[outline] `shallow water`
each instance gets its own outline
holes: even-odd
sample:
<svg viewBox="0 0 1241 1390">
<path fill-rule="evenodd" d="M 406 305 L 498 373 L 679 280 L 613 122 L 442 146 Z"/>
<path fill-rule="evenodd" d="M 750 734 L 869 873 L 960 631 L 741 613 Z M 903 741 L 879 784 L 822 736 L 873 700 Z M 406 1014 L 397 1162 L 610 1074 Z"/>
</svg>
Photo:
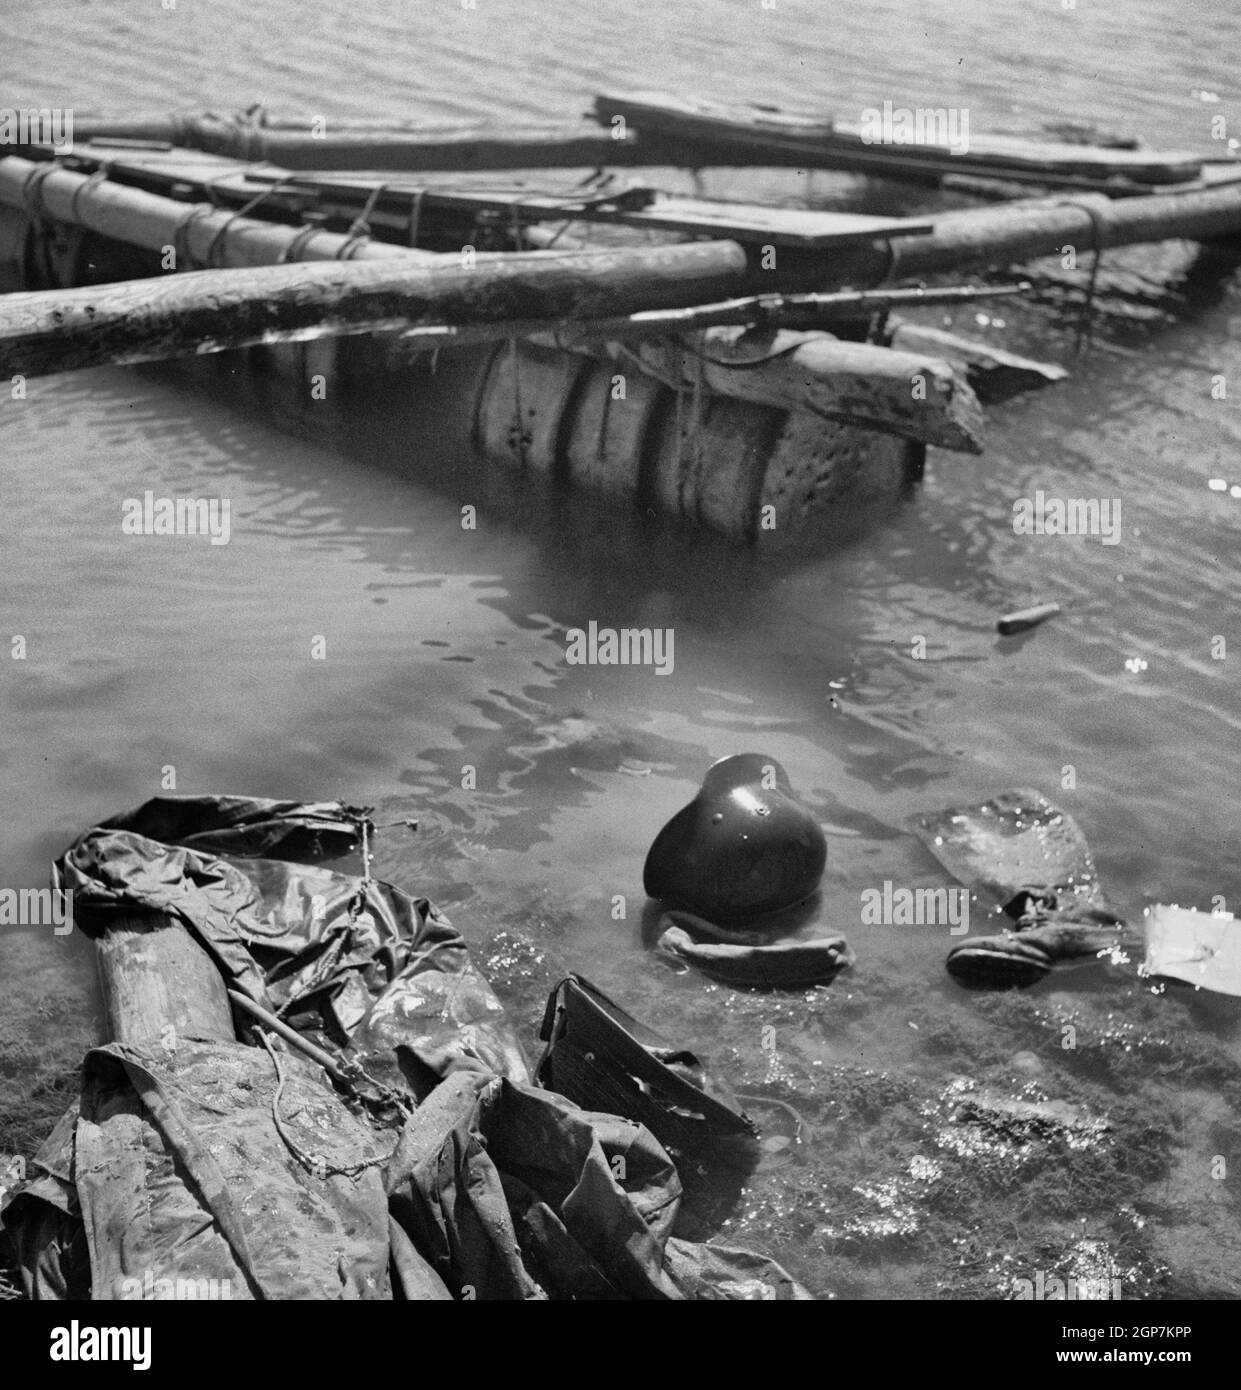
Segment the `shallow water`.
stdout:
<svg viewBox="0 0 1241 1390">
<path fill-rule="evenodd" d="M 772 1154 L 730 1229 L 767 1245 L 820 1294 L 995 1298 L 1038 1272 L 1119 1269 L 1126 1297 L 1241 1294 L 1236 1182 L 1211 1177 L 1217 1154 L 1236 1167 L 1241 1074 L 1235 1014 L 1227 1002 L 1144 994 L 1128 975 L 1056 978 L 1016 999 L 964 995 L 943 974 L 944 928 L 862 926 L 858 895 L 869 886 L 945 881 L 905 826 L 909 814 L 1036 785 L 1083 825 L 1113 903 L 1133 919 L 1153 899 L 1207 907 L 1241 899 L 1234 789 L 1241 769 L 1237 538 L 1241 482 L 1237 401 L 1211 399 L 1212 374 L 1234 374 L 1241 301 L 1235 282 L 1161 312 L 1112 294 L 1087 355 L 1074 359 L 1071 326 L 1047 312 L 957 314 L 959 328 L 1069 364 L 1073 379 L 1053 391 L 994 407 L 983 459 L 933 452 L 920 490 L 834 551 L 758 555 L 573 500 L 519 494 L 504 480 L 424 468 L 434 440 L 391 419 L 273 423 L 271 403 L 219 370 L 101 371 L 35 383 L 25 404 L 0 399 L 6 631 L 27 636 L 29 659 L 7 664 L 1 748 L 10 810 L 0 831 L 7 884 L 41 886 L 49 858 L 94 821 L 155 795 L 172 766 L 178 791 L 343 798 L 421 820 L 416 837 L 388 831 L 378 861 L 384 874 L 435 899 L 464 930 L 532 1038 L 546 989 L 565 968 L 580 970 L 680 1043 L 698 1047 L 739 1090 L 782 1098 L 803 1110 L 814 1141 Z M 804 3 L 583 5 L 579 0 L 334 7 L 181 0 L 175 11 L 144 4 L 46 4 L 0 51 L 6 103 L 154 110 L 248 106 L 371 117 L 556 119 L 585 108 L 593 91 L 653 86 L 796 104 L 853 118 L 870 104 L 969 104 L 974 127 L 1025 129 L 1067 117 L 1208 151 L 1211 115 L 1241 124 L 1235 68 L 1241 16 L 1210 4 L 1039 5 L 882 2 L 861 9 Z M 640 948 L 645 848 L 716 757 L 753 748 L 779 759 L 830 831 L 822 920 L 849 935 L 859 966 L 830 989 L 773 1000 L 674 975 Z M 75 939 L 17 932 L 0 939 L 0 961 L 15 984 L 4 1029 L 68 1060 L 89 1032 L 90 959 Z M 230 544 L 120 536 L 120 503 L 151 488 L 157 495 L 225 495 L 233 506 Z M 565 665 L 564 630 L 590 622 L 675 629 L 674 673 Z M 1014 536 L 1012 503 L 1035 492 L 1121 499 L 1122 539 Z M 960 1109 L 972 1086 L 1082 1106 L 1085 1130 L 1043 1128 L 1023 1143 Z M 1173 282 L 1191 256 L 1176 245 L 1110 259 L 1109 268 Z M 1063 615 L 1026 638 L 997 638 L 999 613 L 1054 598 Z M 11 1104 L 30 1076 L 11 1050 L 2 1077 Z M 462 531 L 461 505 L 479 507 L 478 530 Z"/>
</svg>

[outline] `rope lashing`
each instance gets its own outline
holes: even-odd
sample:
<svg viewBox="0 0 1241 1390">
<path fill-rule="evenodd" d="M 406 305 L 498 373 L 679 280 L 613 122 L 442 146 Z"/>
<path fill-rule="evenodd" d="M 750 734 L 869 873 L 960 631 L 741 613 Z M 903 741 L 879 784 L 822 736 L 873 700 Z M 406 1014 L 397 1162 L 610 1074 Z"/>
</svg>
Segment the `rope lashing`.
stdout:
<svg viewBox="0 0 1241 1390">
<path fill-rule="evenodd" d="M 216 256 L 217 248 L 228 231 L 238 220 L 247 216 L 285 183 L 292 176 L 286 175 L 264 188 L 251 200 L 225 220 L 209 244 L 205 264 L 207 268 L 217 268 Z"/>
<path fill-rule="evenodd" d="M 1093 254 L 1090 273 L 1078 322 L 1074 352 L 1080 355 L 1090 336 L 1095 304 L 1097 280 L 1103 253 L 1103 223 L 1097 209 L 1075 199 L 1059 199 L 1052 205 L 1078 209 L 1086 215 L 1090 223 L 1093 241 L 1092 248 Z"/>
<path fill-rule="evenodd" d="M 174 229 L 172 245 L 177 265 L 184 265 L 186 269 L 203 268 L 204 263 L 199 263 L 193 255 L 189 240 L 189 234 L 195 222 L 214 215 L 218 209 L 211 203 L 200 203 L 192 206 L 178 222 Z"/>
<path fill-rule="evenodd" d="M 312 224 L 305 224 L 297 233 L 289 244 L 281 252 L 277 260 L 278 265 L 299 261 L 310 240 L 321 232 L 322 228 Z"/>
</svg>

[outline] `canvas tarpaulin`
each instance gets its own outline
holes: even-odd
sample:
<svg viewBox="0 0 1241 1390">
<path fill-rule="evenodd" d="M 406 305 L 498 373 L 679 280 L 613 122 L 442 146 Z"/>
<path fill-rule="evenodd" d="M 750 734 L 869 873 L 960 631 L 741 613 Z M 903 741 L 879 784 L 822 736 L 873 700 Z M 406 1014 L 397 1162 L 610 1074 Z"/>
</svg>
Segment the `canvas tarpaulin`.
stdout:
<svg viewBox="0 0 1241 1390">
<path fill-rule="evenodd" d="M 73 892 L 75 921 L 93 936 L 126 911 L 163 912 L 204 946 L 233 990 L 335 1057 L 336 1080 L 298 1049 L 238 1011 L 239 1041 L 181 1037 L 95 1048 L 86 1058 L 80 1101 L 54 1131 L 2 1212 L 29 1290 L 36 1297 L 431 1298 L 805 1298 L 784 1270 L 755 1254 L 691 1244 L 672 1235 L 682 1196 L 675 1163 L 637 1119 L 588 1111 L 533 1083 L 521 1044 L 496 994 L 471 962 L 461 934 L 428 902 L 385 883 L 301 861 L 354 849 L 370 813 L 335 802 L 297 803 L 234 797 L 162 797 L 88 831 L 56 862 L 55 883 Z"/>
</svg>

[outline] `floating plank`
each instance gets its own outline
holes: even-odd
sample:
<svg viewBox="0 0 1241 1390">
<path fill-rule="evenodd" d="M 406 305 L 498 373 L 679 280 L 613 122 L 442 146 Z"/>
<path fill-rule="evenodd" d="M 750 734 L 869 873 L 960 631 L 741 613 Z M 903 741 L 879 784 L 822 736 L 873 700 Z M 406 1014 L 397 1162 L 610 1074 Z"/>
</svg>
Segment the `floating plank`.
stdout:
<svg viewBox="0 0 1241 1390">
<path fill-rule="evenodd" d="M 1025 139 L 1015 136 L 969 133 L 968 148 L 956 154 L 947 143 L 889 144 L 865 142 L 862 126 L 796 115 L 760 106 L 728 106 L 653 93 L 628 96 L 599 95 L 595 102 L 595 119 L 610 128 L 617 116 L 640 134 L 671 144 L 702 146 L 715 163 L 730 149 L 747 162 L 795 155 L 806 167 L 847 169 L 890 175 L 936 176 L 967 173 L 1053 187 L 1105 187 L 1110 180 L 1142 185 L 1176 184 L 1200 177 L 1203 159 L 1186 152 L 1161 153 Z"/>
</svg>

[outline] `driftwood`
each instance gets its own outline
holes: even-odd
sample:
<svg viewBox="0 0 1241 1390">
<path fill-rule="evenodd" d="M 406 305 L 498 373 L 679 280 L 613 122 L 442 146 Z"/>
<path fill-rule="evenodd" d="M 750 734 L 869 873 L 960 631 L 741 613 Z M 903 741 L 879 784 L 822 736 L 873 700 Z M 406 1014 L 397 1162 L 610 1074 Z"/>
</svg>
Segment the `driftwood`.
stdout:
<svg viewBox="0 0 1241 1390">
<path fill-rule="evenodd" d="M 458 256 L 437 257 L 433 264 L 404 261 L 271 266 L 248 270 L 201 271 L 81 289 L 13 294 L 0 299 L 0 378 L 17 374 L 36 376 L 106 364 L 126 364 L 283 341 L 303 341 L 330 335 L 388 330 L 420 324 L 505 324 L 514 319 L 606 318 L 644 308 L 686 305 L 745 275 L 747 255 L 733 242 L 703 242 L 680 245 L 590 252 L 531 252 L 497 256 L 471 267 Z"/>
</svg>

